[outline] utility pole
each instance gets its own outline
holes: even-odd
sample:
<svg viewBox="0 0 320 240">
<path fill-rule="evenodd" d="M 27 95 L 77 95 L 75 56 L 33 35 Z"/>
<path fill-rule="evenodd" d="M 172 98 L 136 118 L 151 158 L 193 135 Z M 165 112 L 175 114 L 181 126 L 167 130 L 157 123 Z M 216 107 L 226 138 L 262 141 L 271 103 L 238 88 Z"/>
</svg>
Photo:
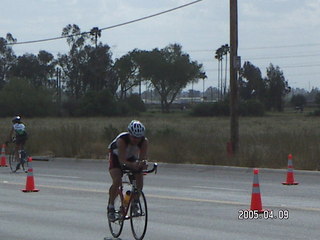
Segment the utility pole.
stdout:
<svg viewBox="0 0 320 240">
<path fill-rule="evenodd" d="M 232 153 L 237 153 L 239 149 L 239 117 L 238 110 L 239 112 L 238 93 L 238 79 L 237 75 L 240 63 L 237 55 L 238 45 L 238 25 L 237 4 L 237 0 L 230 0 L 230 118 L 231 116 L 230 122 L 231 136 L 230 141 L 232 149 Z"/>
<path fill-rule="evenodd" d="M 61 110 L 61 105 L 62 91 L 61 86 L 62 88 L 61 83 L 61 70 L 60 68 L 56 68 L 56 82 L 57 96 L 57 100 L 59 111 Z"/>
<path fill-rule="evenodd" d="M 203 98 L 203 102 L 205 99 L 205 78 L 203 78 L 203 92 L 202 96 Z"/>
</svg>

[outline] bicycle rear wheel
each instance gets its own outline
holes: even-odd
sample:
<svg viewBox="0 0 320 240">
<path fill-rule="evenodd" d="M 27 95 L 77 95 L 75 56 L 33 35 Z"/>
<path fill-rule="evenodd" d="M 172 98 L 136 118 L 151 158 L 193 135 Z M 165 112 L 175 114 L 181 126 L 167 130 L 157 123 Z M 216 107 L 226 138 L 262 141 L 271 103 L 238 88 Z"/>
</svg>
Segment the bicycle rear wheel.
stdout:
<svg viewBox="0 0 320 240">
<path fill-rule="evenodd" d="M 15 156 L 15 152 L 13 149 L 10 153 L 9 158 L 9 165 L 12 172 L 15 172 L 16 170 L 17 162 Z"/>
<path fill-rule="evenodd" d="M 139 196 L 138 199 L 133 199 L 131 203 L 130 214 L 130 219 L 131 227 L 133 235 L 136 240 L 141 240 L 144 238 L 147 228 L 148 215 L 146 198 L 145 197 L 144 193 L 142 191 L 138 190 L 134 197 Z"/>
<path fill-rule="evenodd" d="M 122 202 L 121 198 L 120 193 L 118 193 L 114 203 L 115 211 L 115 221 L 110 221 L 110 220 L 108 216 L 108 222 L 109 228 L 111 233 L 114 238 L 118 238 L 122 232 L 124 219 L 124 211 L 122 207 Z"/>
</svg>

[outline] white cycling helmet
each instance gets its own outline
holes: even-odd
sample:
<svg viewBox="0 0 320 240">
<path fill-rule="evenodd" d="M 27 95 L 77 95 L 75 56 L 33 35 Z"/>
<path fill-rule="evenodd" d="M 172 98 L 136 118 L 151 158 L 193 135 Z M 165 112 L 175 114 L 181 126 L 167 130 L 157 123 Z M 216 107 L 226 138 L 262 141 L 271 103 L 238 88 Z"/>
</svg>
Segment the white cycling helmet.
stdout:
<svg viewBox="0 0 320 240">
<path fill-rule="evenodd" d="M 135 120 L 132 120 L 128 126 L 128 131 L 132 136 L 136 137 L 140 138 L 138 137 L 143 137 L 145 132 L 145 128 L 143 124 L 139 121 Z"/>
<path fill-rule="evenodd" d="M 21 117 L 20 116 L 16 116 L 12 119 L 12 123 L 20 123 L 21 121 Z"/>
</svg>

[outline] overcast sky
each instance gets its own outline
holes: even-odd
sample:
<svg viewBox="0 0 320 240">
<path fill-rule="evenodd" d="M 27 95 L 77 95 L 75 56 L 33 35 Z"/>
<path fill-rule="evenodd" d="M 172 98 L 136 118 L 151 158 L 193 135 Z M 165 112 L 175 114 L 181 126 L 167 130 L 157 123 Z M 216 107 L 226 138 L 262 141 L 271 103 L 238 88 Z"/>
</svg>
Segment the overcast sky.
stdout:
<svg viewBox="0 0 320 240">
<path fill-rule="evenodd" d="M 271 62 L 274 66 L 279 66 L 290 86 L 302 88 L 309 90 L 313 87 L 320 87 L 320 0 L 238 0 L 238 27 L 239 45 L 238 54 L 242 57 L 242 62 L 247 61 L 260 68 L 263 77 L 266 76 L 266 69 Z M 143 50 L 151 50 L 155 48 L 163 48 L 171 43 L 178 43 L 182 45 L 182 50 L 190 55 L 192 59 L 202 63 L 208 78 L 205 82 L 205 88 L 211 86 L 218 87 L 218 62 L 214 57 L 216 49 L 229 42 L 229 0 L 203 0 L 187 7 L 142 21 L 103 31 L 100 41 L 110 46 L 115 59 L 136 48 Z M 9 32 L 20 42 L 61 36 L 62 29 L 68 24 L 77 24 L 82 31 L 89 31 L 94 27 L 104 28 L 143 17 L 177 7 L 195 0 L 51 0 L 1 0 L 0 31 L 0 37 L 4 37 Z M 53 41 L 13 46 L 17 56 L 27 53 L 37 54 L 40 50 L 45 50 L 53 54 L 68 52 L 66 39 Z M 194 87 L 202 91 L 202 82 Z"/>
</svg>

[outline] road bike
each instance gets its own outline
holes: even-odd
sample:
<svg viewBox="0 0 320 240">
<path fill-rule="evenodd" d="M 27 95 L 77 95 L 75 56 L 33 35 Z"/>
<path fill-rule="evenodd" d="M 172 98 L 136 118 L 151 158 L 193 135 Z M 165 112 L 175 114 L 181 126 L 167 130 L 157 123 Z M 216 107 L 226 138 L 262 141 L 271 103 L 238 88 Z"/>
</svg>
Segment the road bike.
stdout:
<svg viewBox="0 0 320 240">
<path fill-rule="evenodd" d="M 16 159 L 15 152 L 15 148 L 11 149 L 9 156 L 9 165 L 12 172 L 15 173 L 18 169 L 17 170 L 18 165 L 26 174 L 28 170 L 28 157 L 27 153 L 24 149 L 18 150 L 18 159 Z"/>
<path fill-rule="evenodd" d="M 130 220 L 131 229 L 133 235 L 136 240 L 142 240 L 144 237 L 147 229 L 148 215 L 147 203 L 146 198 L 142 190 L 139 190 L 136 185 L 135 172 L 126 168 L 123 172 L 122 183 L 119 189 L 114 203 L 115 211 L 115 218 L 111 220 L 108 216 L 108 222 L 109 228 L 113 237 L 118 238 L 122 232 L 123 226 L 125 220 Z M 157 173 L 157 163 L 154 163 L 153 168 L 149 170 L 142 170 L 142 174 L 146 174 L 154 172 Z M 126 184 L 128 189 L 131 189 L 124 192 L 124 184 Z"/>
</svg>

